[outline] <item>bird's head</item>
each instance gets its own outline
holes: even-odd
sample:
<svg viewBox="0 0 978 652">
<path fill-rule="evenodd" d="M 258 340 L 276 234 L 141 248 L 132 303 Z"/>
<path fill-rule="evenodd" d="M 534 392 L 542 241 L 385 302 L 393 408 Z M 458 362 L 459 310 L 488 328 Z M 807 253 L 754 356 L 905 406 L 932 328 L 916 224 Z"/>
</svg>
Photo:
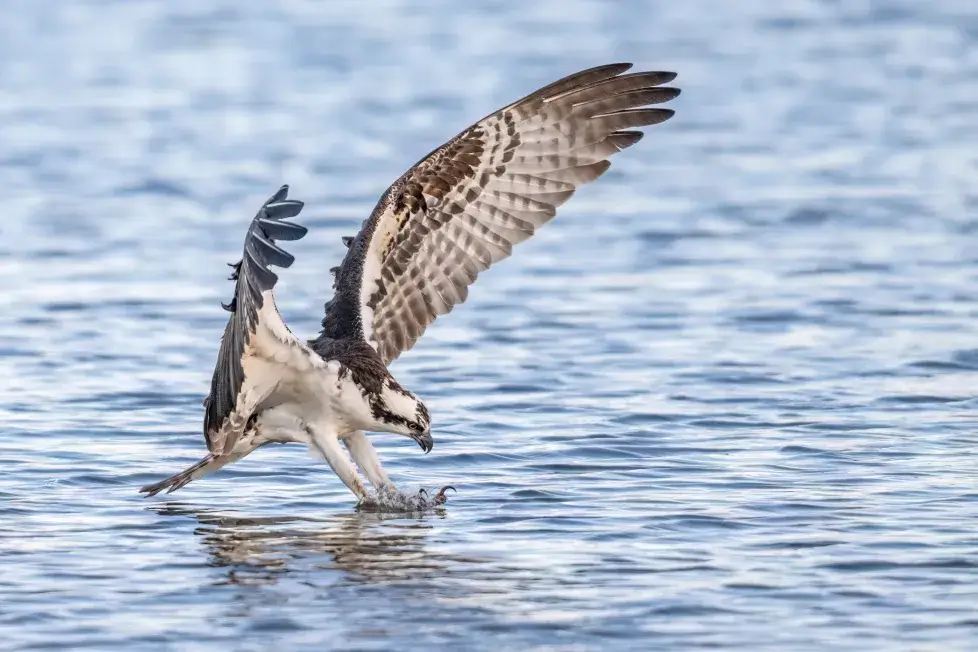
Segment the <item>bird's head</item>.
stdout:
<svg viewBox="0 0 978 652">
<path fill-rule="evenodd" d="M 430 432 L 430 417 L 427 408 L 415 395 L 405 389 L 391 377 L 387 377 L 382 385 L 381 390 L 372 403 L 371 410 L 375 422 L 369 430 L 399 434 L 412 438 L 427 453 L 433 448 L 433 442 Z"/>
</svg>

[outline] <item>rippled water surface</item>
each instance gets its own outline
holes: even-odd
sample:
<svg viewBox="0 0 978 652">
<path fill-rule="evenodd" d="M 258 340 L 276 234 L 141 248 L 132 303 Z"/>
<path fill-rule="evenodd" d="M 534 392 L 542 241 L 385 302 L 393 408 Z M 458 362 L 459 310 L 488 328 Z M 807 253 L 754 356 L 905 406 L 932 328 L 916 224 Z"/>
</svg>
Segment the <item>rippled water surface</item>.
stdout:
<svg viewBox="0 0 978 652">
<path fill-rule="evenodd" d="M 6 0 L 0 22 L 0 418 L 0 648 L 125 650 L 520 649 L 969 650 L 978 647 L 978 401 L 978 5 L 963 0 L 610 2 L 414 2 Z M 437 446 L 429 456 L 401 437 L 375 435 L 388 469 L 403 488 L 458 485 L 447 510 L 418 519 L 358 515 L 343 484 L 300 447 L 268 449 L 166 498 L 141 499 L 136 489 L 200 457 L 202 408 L 232 286 L 225 278 L 257 205 L 284 181 L 305 201 L 309 236 L 289 248 L 298 258 L 280 283 L 280 307 L 296 333 L 314 335 L 343 246 L 390 181 L 423 154 L 483 114 L 575 69 L 616 60 L 680 72 L 676 117 L 617 159 L 610 174 L 577 194 L 558 219 L 475 285 L 468 303 L 440 321 L 393 369 L 432 409 Z"/>
</svg>

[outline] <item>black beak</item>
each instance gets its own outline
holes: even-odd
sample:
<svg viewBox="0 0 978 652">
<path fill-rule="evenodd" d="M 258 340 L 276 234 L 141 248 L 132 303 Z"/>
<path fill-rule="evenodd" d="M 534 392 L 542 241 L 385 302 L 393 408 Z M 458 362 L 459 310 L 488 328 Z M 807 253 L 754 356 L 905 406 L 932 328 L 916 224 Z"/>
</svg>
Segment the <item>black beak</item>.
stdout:
<svg viewBox="0 0 978 652">
<path fill-rule="evenodd" d="M 412 434 L 411 438 L 418 443 L 418 444 L 424 452 L 426 454 L 432 450 L 434 443 L 429 431 L 424 433 L 416 434 Z"/>
</svg>

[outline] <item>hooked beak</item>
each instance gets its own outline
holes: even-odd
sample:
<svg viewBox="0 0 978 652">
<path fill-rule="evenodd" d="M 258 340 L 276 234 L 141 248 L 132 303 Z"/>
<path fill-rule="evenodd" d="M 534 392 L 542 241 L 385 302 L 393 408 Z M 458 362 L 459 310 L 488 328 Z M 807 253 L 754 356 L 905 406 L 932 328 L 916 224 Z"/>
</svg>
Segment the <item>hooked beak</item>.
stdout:
<svg viewBox="0 0 978 652">
<path fill-rule="evenodd" d="M 426 454 L 432 450 L 434 443 L 429 431 L 424 433 L 416 434 L 412 434 L 411 438 L 418 443 L 418 444 L 424 452 Z"/>
</svg>

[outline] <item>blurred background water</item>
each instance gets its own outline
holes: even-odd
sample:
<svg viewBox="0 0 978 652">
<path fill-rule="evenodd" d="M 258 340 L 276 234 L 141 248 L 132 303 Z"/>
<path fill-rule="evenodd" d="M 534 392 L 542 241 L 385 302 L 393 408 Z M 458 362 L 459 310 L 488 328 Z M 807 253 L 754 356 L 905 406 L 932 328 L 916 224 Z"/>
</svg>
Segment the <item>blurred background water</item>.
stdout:
<svg viewBox="0 0 978 652">
<path fill-rule="evenodd" d="M 0 649 L 194 650 L 525 649 L 966 650 L 978 644 L 978 509 L 975 384 L 978 379 L 978 3 L 961 0 L 766 0 L 462 2 L 454 1 L 4 0 L 0 23 L 0 418 Z M 343 484 L 299 447 L 263 451 L 166 499 L 142 500 L 136 489 L 200 457 L 202 406 L 233 286 L 225 279 L 255 208 L 283 182 L 308 204 L 300 221 L 311 228 L 279 288 L 280 307 L 296 333 L 314 335 L 343 247 L 387 185 L 420 156 L 484 114 L 576 69 L 618 60 L 679 72 L 677 115 L 623 155 L 601 181 L 580 191 L 555 221 L 475 285 L 468 303 L 437 323 L 393 371 L 432 407 L 437 445 L 427 457 L 402 437 L 375 436 L 387 465 L 402 488 L 459 486 L 445 512 L 418 519 L 358 515 Z"/>
</svg>

